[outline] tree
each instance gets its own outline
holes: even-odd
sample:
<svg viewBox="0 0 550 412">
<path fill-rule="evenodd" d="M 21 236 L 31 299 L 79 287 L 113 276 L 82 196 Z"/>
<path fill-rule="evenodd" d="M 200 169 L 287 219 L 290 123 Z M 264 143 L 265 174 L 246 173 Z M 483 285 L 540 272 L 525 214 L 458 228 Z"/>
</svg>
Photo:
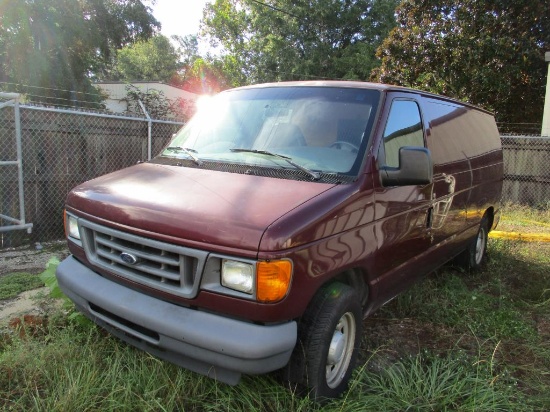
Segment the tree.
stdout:
<svg viewBox="0 0 550 412">
<path fill-rule="evenodd" d="M 200 57 L 199 51 L 198 40 L 196 35 L 192 35 L 180 36 L 175 35 L 171 37 L 179 46 L 178 50 L 182 63 L 186 67 L 192 65 L 194 61 Z"/>
<path fill-rule="evenodd" d="M 178 75 L 178 70 L 181 69 L 180 54 L 170 42 L 168 38 L 162 35 L 157 35 L 147 40 L 134 43 L 124 47 L 118 51 L 117 59 L 112 72 L 109 76 L 110 80 L 136 81 L 136 80 L 159 81 L 169 83 Z"/>
<path fill-rule="evenodd" d="M 379 48 L 377 54 L 382 63 L 379 69 L 374 70 L 372 78 L 377 81 L 419 88 L 468 101 L 494 111 L 499 122 L 540 122 L 542 115 L 546 66 L 544 62 L 544 52 L 550 49 L 550 6 L 547 0 L 432 0 L 405 0 L 397 10 L 397 26 Z"/>
<path fill-rule="evenodd" d="M 189 91 L 199 94 L 213 94 L 237 85 L 229 82 L 230 74 L 228 74 L 228 65 L 224 64 L 222 60 L 208 56 L 204 57 L 196 57 L 185 69 L 184 75 L 182 79 L 181 87 Z"/>
<path fill-rule="evenodd" d="M 217 0 L 212 4 L 207 4 L 204 12 L 203 29 L 213 45 L 222 45 L 224 51 L 219 59 L 232 78 L 228 82 L 234 85 L 255 82 L 323 78 L 366 79 L 377 64 L 374 54 L 377 47 L 394 25 L 394 10 L 399 0 L 311 0 L 307 2 L 298 2 L 294 0 Z"/>
<path fill-rule="evenodd" d="M 127 112 L 133 114 L 140 116 L 144 115 L 143 111 L 139 102 L 143 104 L 150 117 L 156 119 L 170 117 L 175 117 L 181 119 L 187 119 L 193 111 L 195 107 L 191 107 L 190 103 L 181 98 L 171 100 L 166 97 L 162 91 L 155 90 L 143 91 L 133 85 L 130 84 L 126 86 L 128 107 Z"/>
<path fill-rule="evenodd" d="M 2 13 L 0 17 L 0 81 L 26 85 L 29 99 L 59 105 L 69 104 L 76 101 L 83 102 L 100 99 L 95 88 L 91 87 L 91 78 L 104 70 L 109 64 L 116 49 L 141 39 L 148 39 L 161 25 L 151 16 L 151 10 L 139 0 L 2 0 Z"/>
<path fill-rule="evenodd" d="M 148 40 L 135 43 L 125 47 L 118 51 L 117 60 L 111 73 L 106 76 L 111 80 L 119 80 L 130 82 L 137 80 L 159 81 L 197 93 L 216 93 L 231 86 L 226 83 L 221 61 L 208 57 L 201 57 L 199 53 L 197 36 L 191 35 L 183 36 L 172 36 L 172 40 L 176 43 L 177 49 L 165 36 L 157 35 Z M 184 108 L 185 113 L 189 112 L 189 108 Z"/>
<path fill-rule="evenodd" d="M 181 66 L 178 77 L 172 83 L 177 86 L 196 93 L 203 94 L 208 94 L 215 93 L 230 87 L 227 83 L 223 65 L 220 60 L 209 55 L 201 56 L 199 52 L 199 47 L 197 35 L 188 35 L 186 36 L 175 36 L 171 37 L 179 44 L 178 50 L 180 57 Z"/>
</svg>

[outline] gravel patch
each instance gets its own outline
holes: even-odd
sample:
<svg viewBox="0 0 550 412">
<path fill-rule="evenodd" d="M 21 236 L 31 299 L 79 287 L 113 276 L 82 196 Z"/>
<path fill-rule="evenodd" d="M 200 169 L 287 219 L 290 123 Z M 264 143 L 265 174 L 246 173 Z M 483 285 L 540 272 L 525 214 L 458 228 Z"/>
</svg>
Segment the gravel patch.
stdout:
<svg viewBox="0 0 550 412">
<path fill-rule="evenodd" d="M 10 273 L 25 272 L 38 274 L 42 272 L 50 258 L 56 257 L 60 260 L 64 259 L 69 254 L 65 240 L 61 241 L 54 241 L 41 244 L 36 244 L 31 247 L 27 246 L 12 248 L 0 249 L 0 276 Z"/>
</svg>

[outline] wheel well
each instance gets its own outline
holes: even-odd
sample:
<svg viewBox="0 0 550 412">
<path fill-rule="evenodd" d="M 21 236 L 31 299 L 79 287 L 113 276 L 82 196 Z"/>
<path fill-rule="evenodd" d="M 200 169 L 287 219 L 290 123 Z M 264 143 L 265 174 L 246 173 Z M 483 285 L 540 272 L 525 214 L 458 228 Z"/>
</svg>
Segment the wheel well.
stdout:
<svg viewBox="0 0 550 412">
<path fill-rule="evenodd" d="M 494 220 L 494 209 L 493 207 L 489 207 L 485 212 L 484 216 L 486 216 L 488 221 L 488 227 L 489 231 L 493 226 Z"/>
<path fill-rule="evenodd" d="M 359 269 L 350 269 L 343 272 L 326 283 L 331 283 L 335 281 L 343 283 L 355 289 L 359 295 L 361 300 L 361 305 L 363 308 L 366 306 L 369 296 L 370 291 L 364 273 Z"/>
</svg>

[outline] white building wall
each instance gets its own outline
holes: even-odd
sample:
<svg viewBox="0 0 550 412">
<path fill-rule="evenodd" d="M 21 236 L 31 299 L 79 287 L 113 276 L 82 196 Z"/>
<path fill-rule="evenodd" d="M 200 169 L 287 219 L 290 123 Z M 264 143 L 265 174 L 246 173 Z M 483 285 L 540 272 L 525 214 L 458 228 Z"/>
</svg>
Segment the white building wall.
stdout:
<svg viewBox="0 0 550 412">
<path fill-rule="evenodd" d="M 122 113 L 126 111 L 128 107 L 126 100 L 127 91 L 126 90 L 127 83 L 115 82 L 103 82 L 94 84 L 107 94 L 108 98 L 104 101 L 108 110 L 117 113 Z M 175 100 L 179 98 L 184 100 L 193 102 L 197 100 L 199 95 L 176 87 L 161 83 L 155 82 L 133 82 L 131 84 L 143 92 L 148 92 L 152 90 L 156 90 L 163 93 L 166 98 L 170 100 Z"/>
</svg>

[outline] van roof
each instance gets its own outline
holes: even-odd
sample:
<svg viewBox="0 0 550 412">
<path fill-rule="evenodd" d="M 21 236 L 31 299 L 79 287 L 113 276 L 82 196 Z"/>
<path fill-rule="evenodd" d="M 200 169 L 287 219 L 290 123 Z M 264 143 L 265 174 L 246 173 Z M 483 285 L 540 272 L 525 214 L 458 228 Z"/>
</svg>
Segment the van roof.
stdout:
<svg viewBox="0 0 550 412">
<path fill-rule="evenodd" d="M 429 97 L 432 97 L 449 101 L 473 108 L 484 112 L 493 115 L 493 113 L 482 108 L 469 103 L 445 96 L 412 88 L 379 83 L 356 81 L 334 80 L 312 80 L 310 81 L 290 81 L 258 84 L 240 87 L 232 90 L 235 90 L 261 88 L 282 87 L 335 87 L 356 88 L 371 89 L 378 90 L 382 92 L 388 92 L 392 91 L 401 92 L 407 92 L 419 94 Z"/>
</svg>

